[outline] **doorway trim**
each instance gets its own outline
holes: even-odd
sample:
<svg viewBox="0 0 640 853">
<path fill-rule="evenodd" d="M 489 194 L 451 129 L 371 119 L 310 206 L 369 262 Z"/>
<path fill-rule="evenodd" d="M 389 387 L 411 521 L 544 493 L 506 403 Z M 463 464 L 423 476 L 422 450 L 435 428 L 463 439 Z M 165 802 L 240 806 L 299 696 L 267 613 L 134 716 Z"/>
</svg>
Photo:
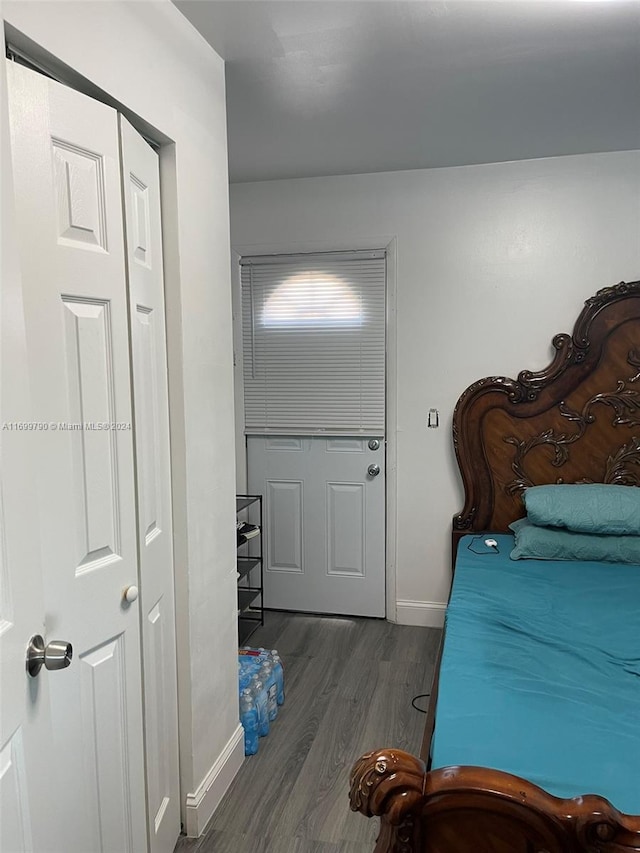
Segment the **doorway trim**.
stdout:
<svg viewBox="0 0 640 853">
<path fill-rule="evenodd" d="M 291 254 L 369 250 L 383 250 L 386 254 L 386 307 L 385 406 L 386 472 L 385 512 L 385 618 L 392 623 L 397 621 L 396 567 L 397 563 L 397 328 L 396 316 L 397 290 L 397 236 L 383 235 L 376 237 L 362 237 L 349 241 L 304 241 L 281 243 L 231 245 L 231 274 L 233 319 L 236 456 L 237 487 L 240 493 L 246 493 L 247 479 L 246 438 L 244 434 L 244 401 L 242 333 L 240 258 L 251 255 Z"/>
</svg>

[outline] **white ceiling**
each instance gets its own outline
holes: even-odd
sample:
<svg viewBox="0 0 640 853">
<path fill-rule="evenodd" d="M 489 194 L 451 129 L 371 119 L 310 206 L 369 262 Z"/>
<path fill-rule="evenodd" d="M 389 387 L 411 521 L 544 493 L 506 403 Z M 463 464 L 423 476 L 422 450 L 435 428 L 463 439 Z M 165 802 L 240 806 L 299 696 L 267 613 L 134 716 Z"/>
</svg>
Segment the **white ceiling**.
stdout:
<svg viewBox="0 0 640 853">
<path fill-rule="evenodd" d="M 630 0 L 412 0 L 173 0 L 226 62 L 230 180 L 243 181 L 450 166 L 603 151 L 640 148 L 640 1 Z"/>
</svg>

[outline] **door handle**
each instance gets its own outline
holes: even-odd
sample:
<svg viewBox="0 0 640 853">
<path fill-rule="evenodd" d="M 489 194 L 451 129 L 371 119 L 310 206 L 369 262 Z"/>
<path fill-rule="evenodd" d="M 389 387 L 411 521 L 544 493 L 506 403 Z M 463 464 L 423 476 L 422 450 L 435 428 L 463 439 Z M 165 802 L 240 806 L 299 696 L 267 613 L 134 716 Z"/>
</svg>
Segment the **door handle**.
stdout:
<svg viewBox="0 0 640 853">
<path fill-rule="evenodd" d="M 132 585 L 126 588 L 123 593 L 123 601 L 127 603 L 132 603 L 136 601 L 138 597 L 139 593 L 138 586 Z"/>
<path fill-rule="evenodd" d="M 27 651 L 26 666 L 29 676 L 36 677 L 43 665 L 47 670 L 57 670 L 67 668 L 71 663 L 73 652 L 72 644 L 66 641 L 56 640 L 51 641 L 45 646 L 43 637 L 37 633 L 30 640 Z"/>
<path fill-rule="evenodd" d="M 372 464 L 368 466 L 367 472 L 371 477 L 375 477 L 379 475 L 380 473 L 380 466 L 376 464 Z"/>
</svg>

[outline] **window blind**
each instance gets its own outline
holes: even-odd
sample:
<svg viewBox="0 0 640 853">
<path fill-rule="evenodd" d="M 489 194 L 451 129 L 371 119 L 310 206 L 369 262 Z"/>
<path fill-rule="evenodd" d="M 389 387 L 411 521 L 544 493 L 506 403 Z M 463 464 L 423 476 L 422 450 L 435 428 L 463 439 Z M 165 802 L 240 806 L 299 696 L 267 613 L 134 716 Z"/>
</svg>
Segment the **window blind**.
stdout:
<svg viewBox="0 0 640 853">
<path fill-rule="evenodd" d="M 248 257 L 241 259 L 245 432 L 249 434 L 312 434 L 320 432 L 339 434 L 379 433 L 384 430 L 385 380 L 385 298 L 386 260 L 384 251 L 280 256 Z"/>
</svg>

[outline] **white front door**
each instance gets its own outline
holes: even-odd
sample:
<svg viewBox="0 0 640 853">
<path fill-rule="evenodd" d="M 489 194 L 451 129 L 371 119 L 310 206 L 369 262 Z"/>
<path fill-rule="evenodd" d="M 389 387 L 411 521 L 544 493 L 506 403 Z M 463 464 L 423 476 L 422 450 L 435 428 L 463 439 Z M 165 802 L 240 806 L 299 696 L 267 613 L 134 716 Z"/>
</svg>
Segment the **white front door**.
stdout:
<svg viewBox="0 0 640 853">
<path fill-rule="evenodd" d="M 132 349 L 141 602 L 148 827 L 151 853 L 172 853 L 180 830 L 176 650 L 175 631 L 168 405 L 159 167 L 158 156 L 126 120 L 120 115 L 130 316 Z"/>
<path fill-rule="evenodd" d="M 268 608 L 359 616 L 385 617 L 385 454 L 383 437 L 372 435 L 365 438 L 356 437 L 251 436 L 247 438 L 248 460 L 248 489 L 250 494 L 262 494 L 264 499 L 264 605 Z"/>
<path fill-rule="evenodd" d="M 48 839 L 47 853 L 140 853 L 147 848 L 145 809 L 139 602 L 126 603 L 123 592 L 137 581 L 136 525 L 129 353 L 117 115 L 114 110 L 11 62 L 8 69 L 13 168 L 33 418 L 47 427 L 32 433 L 31 452 L 36 465 L 41 548 L 46 614 L 45 637 L 71 641 L 74 651 L 72 666 L 59 672 L 42 672 L 50 691 L 54 757 L 59 788 L 51 793 L 63 817 L 58 836 Z"/>
</svg>

